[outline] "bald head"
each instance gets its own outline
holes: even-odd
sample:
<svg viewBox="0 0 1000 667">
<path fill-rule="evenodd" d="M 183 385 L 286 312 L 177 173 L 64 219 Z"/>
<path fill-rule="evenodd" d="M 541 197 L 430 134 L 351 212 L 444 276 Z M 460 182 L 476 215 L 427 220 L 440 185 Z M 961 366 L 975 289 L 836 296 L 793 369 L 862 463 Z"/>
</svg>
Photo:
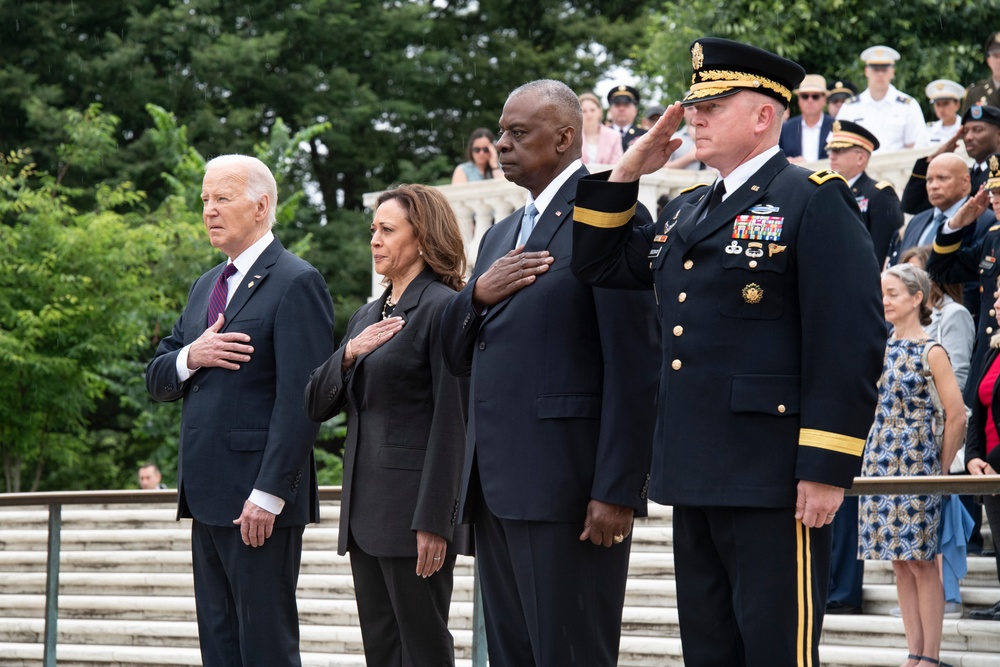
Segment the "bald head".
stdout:
<svg viewBox="0 0 1000 667">
<path fill-rule="evenodd" d="M 934 158 L 929 164 L 926 178 L 928 197 L 932 206 L 942 211 L 946 210 L 969 195 L 971 184 L 968 166 L 962 158 L 953 153 L 944 153 Z"/>
</svg>

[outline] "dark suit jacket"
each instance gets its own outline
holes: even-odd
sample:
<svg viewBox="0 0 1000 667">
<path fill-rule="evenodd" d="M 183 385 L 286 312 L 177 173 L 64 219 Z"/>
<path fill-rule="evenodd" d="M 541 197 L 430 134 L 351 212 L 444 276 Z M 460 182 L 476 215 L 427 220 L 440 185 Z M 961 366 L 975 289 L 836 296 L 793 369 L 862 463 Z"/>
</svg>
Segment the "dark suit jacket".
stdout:
<svg viewBox="0 0 1000 667">
<path fill-rule="evenodd" d="M 573 206 L 577 180 L 588 172 L 582 167 L 567 181 L 541 215 L 525 247 L 529 251 L 548 249 L 555 261 L 536 281 L 480 315 L 473 306 L 472 293 L 477 279 L 497 259 L 515 247 L 523 208 L 489 229 L 482 240 L 472 280 L 450 303 L 443 314 L 442 333 L 447 364 L 454 374 L 471 375 L 469 427 L 462 492 L 464 513 L 478 464 L 478 483 L 491 512 L 500 518 L 582 523 L 590 499 L 631 507 L 640 515 L 645 513 L 658 360 L 651 295 L 590 288 L 570 272 Z"/>
<path fill-rule="evenodd" d="M 170 335 L 162 340 L 146 371 L 146 386 L 154 401 L 183 400 L 178 475 L 179 502 L 178 517 L 191 517 L 205 524 L 232 527 L 254 487 L 284 499 L 286 503 L 274 526 L 300 526 L 319 520 L 318 496 L 312 448 L 319 428 L 306 414 L 301 394 L 311 371 L 332 352 L 333 306 L 325 281 L 313 267 L 288 251 L 275 239 L 265 250 L 236 289 L 225 312 L 224 332 L 248 333 L 254 350 L 250 361 L 234 371 L 217 368 L 201 368 L 184 383 L 178 381 L 175 364 L 177 353 L 204 333 L 209 296 L 225 264 L 221 264 L 194 281 L 187 304 Z"/>
<path fill-rule="evenodd" d="M 892 242 L 903 224 L 904 218 L 897 195 L 888 181 L 876 182 L 863 171 L 850 188 L 858 204 L 862 218 L 871 237 L 877 261 L 880 267 L 884 264 Z"/>
<path fill-rule="evenodd" d="M 376 350 L 359 357 L 346 375 L 340 370 L 347 341 L 381 318 L 386 295 L 360 308 L 352 317 L 342 346 L 321 366 L 314 371 L 304 392 L 309 416 L 318 421 L 329 419 L 346 407 L 348 416 L 338 550 L 341 555 L 348 551 L 348 528 L 364 553 L 380 557 L 417 557 L 415 530 L 429 531 L 450 541 L 449 553 L 468 552 L 468 529 L 456 529 L 460 480 L 464 455 L 467 380 L 453 377 L 444 365 L 439 334 L 441 311 L 456 293 L 439 281 L 428 267 L 408 285 L 393 313 L 405 319 L 404 328 Z"/>
<path fill-rule="evenodd" d="M 779 142 L 780 147 L 788 157 L 799 157 L 803 155 L 802 144 L 802 119 L 801 115 L 789 119 L 782 124 Z M 827 138 L 831 132 L 834 119 L 830 116 L 824 113 L 822 119 L 819 137 L 819 159 L 826 159 L 828 155 L 825 149 Z"/>
<path fill-rule="evenodd" d="M 997 325 L 992 306 L 995 298 L 994 293 L 997 289 L 997 278 L 1000 273 L 997 260 L 1000 249 L 1000 225 L 994 223 L 979 240 L 959 232 L 948 234 L 941 229 L 936 236 L 927 266 L 927 270 L 935 280 L 944 283 L 971 283 L 975 288 L 974 293 L 978 294 L 978 301 L 975 305 L 980 315 L 977 321 L 977 332 L 970 365 L 969 376 L 963 396 L 967 406 L 973 406 L 977 399 L 978 381 L 971 380 L 981 378 L 983 360 L 986 354 L 991 336 L 997 332 Z"/>
<path fill-rule="evenodd" d="M 876 403 L 886 334 L 879 288 L 879 268 L 853 198 L 844 180 L 832 172 L 813 172 L 789 164 L 780 151 L 706 217 L 709 187 L 694 187 L 668 203 L 656 224 L 633 224 L 631 209 L 638 195 L 638 183 L 609 183 L 606 173 L 583 178 L 579 184 L 574 231 L 573 271 L 588 282 L 625 289 L 655 289 L 660 305 L 663 359 L 657 404 L 660 408 L 654 448 L 650 497 L 661 503 L 700 506 L 794 507 L 798 479 L 849 487 L 858 471 Z"/>
</svg>

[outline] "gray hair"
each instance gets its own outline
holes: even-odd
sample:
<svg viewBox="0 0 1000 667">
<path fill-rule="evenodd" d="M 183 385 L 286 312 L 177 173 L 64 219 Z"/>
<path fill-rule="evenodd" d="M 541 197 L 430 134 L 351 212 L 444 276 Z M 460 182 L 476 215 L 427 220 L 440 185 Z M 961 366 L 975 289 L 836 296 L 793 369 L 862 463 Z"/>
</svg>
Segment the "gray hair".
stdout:
<svg viewBox="0 0 1000 667">
<path fill-rule="evenodd" d="M 916 295 L 918 291 L 922 293 L 922 299 L 918 309 L 920 324 L 925 326 L 930 323 L 931 308 L 929 304 L 931 292 L 931 281 L 928 273 L 922 268 L 907 263 L 891 266 L 884 271 L 882 275 L 890 275 L 899 279 L 911 296 Z"/>
<path fill-rule="evenodd" d="M 251 156 L 236 154 L 219 155 L 207 162 L 205 166 L 206 173 L 212 167 L 233 168 L 240 168 L 245 170 L 246 178 L 244 194 L 248 200 L 256 203 L 267 194 L 269 202 L 269 209 L 267 215 L 268 228 L 273 228 L 276 218 L 276 212 L 278 197 L 276 180 L 268 167 L 260 160 Z"/>
<path fill-rule="evenodd" d="M 577 136 L 581 137 L 582 123 L 582 112 L 580 100 L 572 89 L 562 82 L 550 79 L 541 79 L 526 83 L 513 90 L 508 97 L 508 100 L 525 93 L 531 92 L 537 95 L 540 107 L 550 105 L 557 109 L 562 119 L 576 130 Z"/>
</svg>

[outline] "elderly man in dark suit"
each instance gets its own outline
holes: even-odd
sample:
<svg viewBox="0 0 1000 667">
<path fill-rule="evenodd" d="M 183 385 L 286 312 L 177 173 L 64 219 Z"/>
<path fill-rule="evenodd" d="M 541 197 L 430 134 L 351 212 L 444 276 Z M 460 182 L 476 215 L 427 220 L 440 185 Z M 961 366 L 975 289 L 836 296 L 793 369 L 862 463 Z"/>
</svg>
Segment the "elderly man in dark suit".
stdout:
<svg viewBox="0 0 1000 667">
<path fill-rule="evenodd" d="M 169 336 L 162 340 L 146 372 L 147 389 L 155 401 L 183 400 L 178 473 L 178 517 L 193 518 L 192 541 L 195 593 L 201 651 L 204 667 L 300 666 L 298 618 L 295 595 L 304 526 L 320 518 L 312 447 L 319 427 L 306 415 L 302 392 L 311 371 L 332 352 L 333 305 L 324 280 L 312 266 L 285 250 L 272 233 L 278 191 L 270 170 L 256 158 L 235 155 L 218 157 L 207 164 L 202 193 L 204 221 L 211 243 L 229 258 L 196 280 L 190 291 L 188 303 Z"/>
<path fill-rule="evenodd" d="M 806 76 L 795 91 L 801 114 L 791 118 L 782 124 L 779 142 L 779 146 L 792 163 L 811 162 L 827 158 L 826 144 L 832 129 L 833 117 L 823 112 L 828 93 L 824 76 L 816 74 L 811 74 Z"/>
<path fill-rule="evenodd" d="M 781 116 L 804 72 L 797 64 L 746 44 L 704 37 L 691 44 L 693 83 L 682 104 L 692 107 L 698 158 L 721 173 L 715 185 L 690 188 L 669 203 L 654 226 L 634 216 L 639 176 L 659 169 L 679 143 L 671 137 L 684 115 L 677 102 L 611 172 L 580 179 L 575 209 L 573 271 L 592 284 L 655 291 L 660 305 L 663 362 L 658 391 L 659 412 L 653 454 L 650 498 L 673 505 L 674 557 L 681 638 L 686 667 L 819 665 L 818 647 L 827 593 L 832 519 L 859 468 L 874 409 L 886 335 L 873 250 L 849 188 L 840 176 L 830 171 L 812 172 L 790 164 L 777 146 Z"/>
<path fill-rule="evenodd" d="M 494 667 L 546 667 L 575 664 L 616 666 L 633 518 L 645 512 L 658 359 L 652 298 L 642 293 L 621 294 L 584 285 L 569 271 L 576 182 L 588 172 L 580 165 L 582 113 L 575 93 L 561 82 L 542 79 L 513 90 L 502 111 L 497 149 L 505 177 L 528 190 L 528 205 L 492 227 L 483 238 L 472 280 L 446 307 L 441 325 L 446 360 L 453 374 L 471 374 L 469 422 L 463 488 L 463 514 L 474 521 L 477 559 L 481 575 L 490 662 Z M 649 219 L 640 206 L 638 217 Z"/>
</svg>

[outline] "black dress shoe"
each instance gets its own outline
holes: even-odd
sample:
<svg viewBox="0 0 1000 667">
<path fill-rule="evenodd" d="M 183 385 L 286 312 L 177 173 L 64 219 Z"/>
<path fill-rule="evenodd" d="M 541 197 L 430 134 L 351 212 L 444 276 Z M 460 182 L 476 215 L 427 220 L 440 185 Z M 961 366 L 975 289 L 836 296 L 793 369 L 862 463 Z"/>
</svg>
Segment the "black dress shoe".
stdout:
<svg viewBox="0 0 1000 667">
<path fill-rule="evenodd" d="M 1000 601 L 999 601 L 990 607 L 970 610 L 969 615 L 969 619 L 982 620 L 1000 620 Z"/>
<path fill-rule="evenodd" d="M 863 613 L 862 607 L 851 605 L 847 603 L 839 601 L 832 601 L 827 603 L 826 610 L 826 614 L 853 615 L 858 615 Z"/>
</svg>

